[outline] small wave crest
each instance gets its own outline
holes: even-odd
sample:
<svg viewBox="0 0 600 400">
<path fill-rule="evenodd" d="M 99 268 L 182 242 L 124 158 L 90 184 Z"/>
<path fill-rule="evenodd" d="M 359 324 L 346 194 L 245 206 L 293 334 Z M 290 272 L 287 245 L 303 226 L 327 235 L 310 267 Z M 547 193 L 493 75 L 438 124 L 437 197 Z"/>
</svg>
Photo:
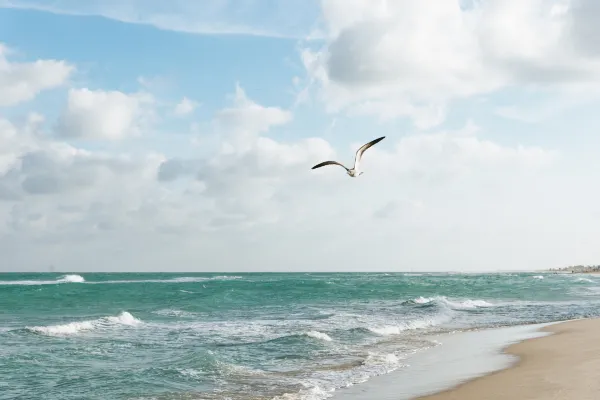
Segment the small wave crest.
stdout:
<svg viewBox="0 0 600 400">
<path fill-rule="evenodd" d="M 196 314 L 192 312 L 185 311 L 176 309 L 160 309 L 162 310 L 153 311 L 153 313 L 159 315 L 163 316 L 176 317 L 192 317 L 196 316 Z"/>
<path fill-rule="evenodd" d="M 400 364 L 400 359 L 397 355 L 393 353 L 389 353 L 383 354 L 370 352 L 367 357 L 363 362 L 363 365 L 388 366 L 395 366 Z"/>
<path fill-rule="evenodd" d="M 44 285 L 48 285 L 66 283 L 84 283 L 85 279 L 81 276 L 76 274 L 67 274 L 55 280 L 26 280 L 4 281 L 0 281 L 0 285 L 20 285 L 25 286 Z"/>
<path fill-rule="evenodd" d="M 409 321 L 403 321 L 396 325 L 386 325 L 374 327 L 367 327 L 368 330 L 378 335 L 383 336 L 399 335 L 403 332 L 413 330 L 423 329 L 428 328 L 439 325 L 448 318 L 441 316 L 436 318 L 437 317 L 426 318 Z"/>
<path fill-rule="evenodd" d="M 238 280 L 244 278 L 241 276 L 232 276 L 224 275 L 226 276 L 202 277 L 191 277 L 187 276 L 171 278 L 167 279 L 150 279 L 128 280 L 114 280 L 106 281 L 86 282 L 92 284 L 118 284 L 141 283 L 192 283 L 212 281 L 219 281 Z"/>
<path fill-rule="evenodd" d="M 273 398 L 273 400 L 321 400 L 332 397 L 334 392 L 338 389 L 367 381 L 374 376 L 386 374 L 404 366 L 401 361 L 402 358 L 393 353 L 388 353 L 368 352 L 367 356 L 363 359 L 361 363 L 355 367 L 332 374 L 328 380 L 307 380 L 299 383 L 305 386 L 305 388 L 295 393 L 287 393 Z"/>
<path fill-rule="evenodd" d="M 536 275 L 531 277 L 534 279 L 536 279 L 540 280 L 544 279 L 544 276 L 540 275 Z"/>
<path fill-rule="evenodd" d="M 150 279 L 128 280 L 118 280 L 96 281 L 86 281 L 81 275 L 73 274 L 67 274 L 55 280 L 30 280 L 0 281 L 0 285 L 21 285 L 25 286 L 36 285 L 47 285 L 65 283 L 107 284 L 117 284 L 140 283 L 188 283 L 214 281 L 223 281 L 243 279 L 243 276 L 230 276 L 198 277 L 178 277 L 166 279 Z"/>
<path fill-rule="evenodd" d="M 303 389 L 296 393 L 286 393 L 280 396 L 276 396 L 271 400 L 320 400 L 328 398 L 332 396 L 333 390 L 324 390 L 317 386 L 306 389 Z"/>
<path fill-rule="evenodd" d="M 426 305 L 429 304 L 436 304 L 449 307 L 453 309 L 462 310 L 467 309 L 471 309 L 492 307 L 495 305 L 484 300 L 474 300 L 470 299 L 456 300 L 449 300 L 446 296 L 426 297 L 420 296 L 416 298 L 411 300 L 405 303 L 412 304 Z"/>
<path fill-rule="evenodd" d="M 330 336 L 325 333 L 313 330 L 305 333 L 306 336 L 316 339 L 330 342 L 332 339 Z"/>
<path fill-rule="evenodd" d="M 119 315 L 103 317 L 95 320 L 79 321 L 56 325 L 42 326 L 26 327 L 27 331 L 49 336 L 62 336 L 75 335 L 81 332 L 105 328 L 118 325 L 134 326 L 142 323 L 142 321 L 136 318 L 127 311 L 123 311 Z"/>
<path fill-rule="evenodd" d="M 68 274 L 57 280 L 57 282 L 62 283 L 80 283 L 85 282 L 85 280 L 82 276 L 75 274 Z"/>
</svg>

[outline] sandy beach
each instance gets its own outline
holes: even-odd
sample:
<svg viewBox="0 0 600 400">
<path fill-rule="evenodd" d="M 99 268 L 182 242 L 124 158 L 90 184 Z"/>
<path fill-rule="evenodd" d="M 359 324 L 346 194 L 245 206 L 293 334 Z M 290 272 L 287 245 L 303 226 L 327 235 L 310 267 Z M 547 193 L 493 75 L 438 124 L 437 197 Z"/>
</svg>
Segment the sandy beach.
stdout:
<svg viewBox="0 0 600 400">
<path fill-rule="evenodd" d="M 587 319 L 555 324 L 542 329 L 552 333 L 552 335 L 525 341 L 508 347 L 505 352 L 518 356 L 519 360 L 514 366 L 468 382 L 442 393 L 420 397 L 415 400 L 503 400 L 507 399 L 520 400 L 588 400 L 597 399 L 600 392 L 600 382 L 597 371 L 600 370 L 600 342 L 597 337 L 600 332 L 600 319 Z"/>
</svg>

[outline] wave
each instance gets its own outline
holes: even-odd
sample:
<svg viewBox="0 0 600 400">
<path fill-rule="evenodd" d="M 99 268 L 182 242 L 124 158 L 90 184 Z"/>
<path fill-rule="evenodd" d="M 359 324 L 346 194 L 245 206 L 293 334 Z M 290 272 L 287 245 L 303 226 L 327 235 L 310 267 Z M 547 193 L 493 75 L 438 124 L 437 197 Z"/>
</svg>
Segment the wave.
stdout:
<svg viewBox="0 0 600 400">
<path fill-rule="evenodd" d="M 544 279 L 544 276 L 540 275 L 536 275 L 531 277 L 534 279 L 538 279 L 540 280 Z"/>
<path fill-rule="evenodd" d="M 458 300 L 449 300 L 446 296 L 424 297 L 420 296 L 416 298 L 405 302 L 405 304 L 416 304 L 421 305 L 436 304 L 448 307 L 452 309 L 459 310 L 493 307 L 495 305 L 484 300 L 474 300 L 470 299 Z"/>
<path fill-rule="evenodd" d="M 340 368 L 340 365 L 333 365 L 328 368 L 321 369 L 332 373 L 315 379 L 305 378 L 296 383 L 306 387 L 297 392 L 287 393 L 273 398 L 273 400 L 321 400 L 332 397 L 334 393 L 339 389 L 362 383 L 376 376 L 386 374 L 394 371 L 405 366 L 401 361 L 404 357 L 394 353 L 374 352 L 369 351 L 367 355 L 360 363 L 349 368 Z"/>
<path fill-rule="evenodd" d="M 175 317 L 193 317 L 197 315 L 196 313 L 181 310 L 173 309 L 160 309 L 162 310 L 153 311 L 153 314 L 164 316 Z"/>
<path fill-rule="evenodd" d="M 332 338 L 328 335 L 324 333 L 317 331 L 313 330 L 308 332 L 307 332 L 303 335 L 305 335 L 312 338 L 325 341 L 332 341 Z"/>
<path fill-rule="evenodd" d="M 85 283 L 85 279 L 81 276 L 76 274 L 67 274 L 58 279 L 54 280 L 27 280 L 5 281 L 0 281 L 0 285 L 20 285 L 24 286 L 43 285 L 48 285 L 66 283 Z"/>
<path fill-rule="evenodd" d="M 179 277 L 167 279 L 160 279 L 120 280 L 100 281 L 86 282 L 92 284 L 116 284 L 139 283 L 191 283 L 211 281 L 220 281 L 233 280 L 244 279 L 240 276 L 216 276 L 214 277 Z"/>
<path fill-rule="evenodd" d="M 371 327 L 373 326 L 367 327 L 367 330 L 381 336 L 385 336 L 398 335 L 406 331 L 422 329 L 433 327 L 441 324 L 452 318 L 451 316 L 445 315 L 438 315 L 438 316 L 419 319 L 408 321 L 403 321 L 396 325 L 386 325 Z"/>
<path fill-rule="evenodd" d="M 308 389 L 303 389 L 296 393 L 286 393 L 280 396 L 276 396 L 271 400 L 318 400 L 325 399 L 331 397 L 334 390 L 327 390 L 321 389 L 318 385 Z"/>
<path fill-rule="evenodd" d="M 86 281 L 82 276 L 74 274 L 69 274 L 55 280 L 26 280 L 4 281 L 0 281 L 0 285 L 21 285 L 25 286 L 38 285 L 47 285 L 65 283 L 105 284 L 117 284 L 140 283 L 187 283 L 211 281 L 234 280 L 243 279 L 243 276 L 226 276 L 204 277 L 179 277 L 167 279 L 127 280 L 90 281 Z"/>
<path fill-rule="evenodd" d="M 274 397 L 272 400 L 322 400 L 332 397 L 334 392 L 339 389 L 368 381 L 372 377 L 389 373 L 404 366 L 401 362 L 401 358 L 393 353 L 386 353 L 368 352 L 367 356 L 356 366 L 348 369 L 337 366 L 331 366 L 332 375 L 324 379 L 303 379 L 297 382 L 295 386 L 299 384 L 306 387 L 296 392 L 288 393 Z"/>
<path fill-rule="evenodd" d="M 60 279 L 56 282 L 63 283 L 70 283 L 68 282 L 76 283 L 80 283 L 85 282 L 85 280 L 82 276 L 75 274 L 67 274 L 69 275 L 65 275 Z"/>
<path fill-rule="evenodd" d="M 118 316 L 108 316 L 93 320 L 79 321 L 56 325 L 42 326 L 26 327 L 27 330 L 31 332 L 49 336 L 62 336 L 75 335 L 81 332 L 99 329 L 104 329 L 119 325 L 134 326 L 141 324 L 142 322 L 127 311 L 123 311 Z"/>
</svg>

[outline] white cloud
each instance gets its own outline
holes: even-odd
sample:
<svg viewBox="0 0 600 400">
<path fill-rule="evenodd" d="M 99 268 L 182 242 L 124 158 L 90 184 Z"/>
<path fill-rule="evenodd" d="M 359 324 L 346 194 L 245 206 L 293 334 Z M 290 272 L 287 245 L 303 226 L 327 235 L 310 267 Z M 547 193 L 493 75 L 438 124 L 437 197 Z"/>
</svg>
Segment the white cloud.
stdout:
<svg viewBox="0 0 600 400">
<path fill-rule="evenodd" d="M 67 104 L 61 116 L 56 129 L 59 135 L 66 138 L 76 138 L 118 140 L 130 136 L 137 136 L 141 134 L 145 120 L 149 116 L 147 106 L 153 102 L 152 96 L 147 94 L 128 94 L 118 91 L 91 90 L 83 87 L 83 89 L 69 89 Z"/>
<path fill-rule="evenodd" d="M 176 106 L 174 110 L 175 114 L 179 116 L 182 116 L 187 115 L 191 113 L 197 108 L 198 104 L 198 103 L 186 97 L 184 97 Z"/>
<path fill-rule="evenodd" d="M 319 97 L 331 112 L 346 111 L 350 113 L 371 114 L 387 119 L 403 116 L 412 117 L 420 129 L 430 128 L 444 121 L 444 106 L 451 100 L 486 94 L 515 85 L 523 85 L 540 89 L 560 89 L 569 85 L 594 84 L 600 76 L 600 53 L 593 50 L 594 16 L 600 16 L 600 9 L 593 0 L 537 0 L 526 2 L 515 0 L 485 0 L 464 8 L 464 2 L 427 0 L 419 1 L 322 0 L 322 12 L 328 34 L 327 44 L 321 49 L 303 49 L 302 58 L 308 74 L 308 83 L 317 87 Z"/>
<path fill-rule="evenodd" d="M 341 92 L 322 92 L 322 99 L 354 114 L 392 118 L 399 113 L 417 118 L 418 126 L 431 132 L 386 133 L 386 139 L 367 152 L 363 161 L 365 174 L 357 179 L 348 178 L 339 166 L 310 170 L 313 165 L 328 158 L 351 163 L 357 147 L 375 136 L 369 120 L 354 128 L 352 118 L 335 118 L 338 135 L 326 141 L 319 130 L 305 138 L 296 136 L 303 124 L 293 125 L 301 116 L 277 105 L 261 103 L 237 85 L 228 105 L 214 113 L 211 121 L 198 121 L 198 145 L 192 152 L 165 145 L 168 156 L 150 150 L 157 142 L 146 140 L 133 153 L 119 140 L 155 128 L 154 111 L 172 116 L 172 109 L 153 108 L 156 103 L 150 94 L 72 88 L 57 122 L 32 113 L 21 124 L 17 118 L 0 117 L 0 249 L 3 269 L 39 269 L 51 263 L 61 270 L 164 270 L 166 265 L 182 270 L 362 270 L 540 268 L 594 260 L 600 253 L 593 240 L 600 232 L 596 220 L 600 191 L 592 184 L 597 164 L 581 162 L 574 154 L 553 149 L 560 146 L 534 146 L 532 136 L 505 135 L 497 125 L 490 128 L 503 134 L 493 138 L 489 125 L 476 125 L 484 120 L 477 115 L 460 129 L 434 128 L 451 109 L 447 102 L 452 96 L 481 94 L 480 79 L 475 74 L 468 90 L 461 86 L 457 71 L 471 71 L 458 61 L 448 64 L 453 76 L 418 80 L 417 62 L 408 58 L 408 74 L 415 79 L 404 86 L 396 75 L 388 88 L 361 69 L 349 70 L 350 81 L 320 87 Z M 371 14 L 389 12 L 383 8 L 361 9 L 357 0 L 348 3 L 348 14 L 331 12 L 331 32 L 343 32 L 348 25 Z M 512 67 L 495 67 L 499 83 L 526 81 L 526 69 L 508 74 Z M 332 75 L 316 56 L 310 78 L 323 85 Z M 114 139 L 109 152 L 99 151 L 103 144 L 80 148 L 74 138 Z M 407 93 L 417 93 L 418 84 L 430 89 L 428 96 L 402 97 Z M 568 87 L 572 94 L 591 93 L 578 85 Z M 411 1 L 406 11 L 428 12 Z M 333 94 L 346 93 L 351 103 L 340 102 Z M 156 141 L 162 145 L 173 137 L 167 135 Z M 438 12 L 451 17 L 445 4 Z M 53 126 L 55 135 L 47 135 L 46 126 Z M 441 95 L 430 96 L 439 88 Z"/>
<path fill-rule="evenodd" d="M 293 117 L 291 112 L 277 107 L 271 107 L 259 105 L 247 97 L 245 92 L 237 83 L 236 89 L 232 99 L 233 103 L 231 107 L 224 108 L 217 113 L 214 122 L 215 127 L 223 136 L 225 146 L 230 146 L 243 147 L 251 144 L 258 134 L 268 131 L 270 128 L 286 124 L 291 121 Z"/>
<path fill-rule="evenodd" d="M 73 66 L 64 61 L 50 60 L 37 60 L 33 62 L 19 62 L 9 61 L 8 57 L 11 53 L 7 46 L 0 43 L 0 107 L 11 106 L 31 100 L 42 91 L 56 88 L 65 84 L 67 80 L 75 69 Z"/>
<path fill-rule="evenodd" d="M 206 156 L 196 159 L 168 158 L 155 154 L 133 156 L 86 151 L 39 133 L 40 117 L 33 115 L 22 126 L 0 119 L 0 247 L 8 264 L 37 268 L 52 263 L 59 269 L 98 270 L 163 269 L 167 262 L 181 269 L 262 269 L 279 270 L 302 269 L 426 269 L 477 269 L 485 259 L 487 268 L 505 267 L 507 249 L 541 232 L 554 232 L 545 218 L 555 214 L 555 206 L 570 198 L 552 188 L 557 182 L 544 172 L 560 159 L 551 151 L 534 147 L 500 145 L 480 136 L 486 132 L 470 121 L 461 130 L 411 134 L 399 139 L 388 137 L 364 156 L 365 175 L 358 179 L 348 178 L 340 168 L 309 169 L 313 164 L 326 159 L 350 159 L 359 143 L 350 143 L 337 151 L 325 140 L 319 137 L 283 141 L 275 130 L 292 121 L 291 113 L 281 108 L 262 105 L 249 98 L 238 85 L 232 104 L 214 115 L 213 147 L 203 149 Z M 569 239 L 571 221 L 578 220 L 578 208 L 572 208 L 552 243 Z M 523 260 L 539 266 L 551 259 L 547 251 Z M 370 261 L 356 254 L 356 247 L 372 248 Z M 37 249 L 33 252 L 18 251 L 23 246 Z M 90 253 L 98 254 L 98 260 L 84 257 Z M 544 206 L 534 205 L 544 197 Z M 540 249 L 537 242 L 529 247 Z"/>
<path fill-rule="evenodd" d="M 194 188 L 195 198 L 213 206 L 208 219 L 196 217 L 206 223 L 216 236 L 227 234 L 227 242 L 240 252 L 236 256 L 221 254 L 222 263 L 234 266 L 236 257 L 242 257 L 249 268 L 271 268 L 287 270 L 291 268 L 371 268 L 375 265 L 361 265 L 366 259 L 344 257 L 358 246 L 376 246 L 380 239 L 389 244 L 392 237 L 406 244 L 401 248 L 411 255 L 399 256 L 392 248 L 382 249 L 376 262 L 378 268 L 407 268 L 392 259 L 396 257 L 411 263 L 411 268 L 439 261 L 424 246 L 425 242 L 440 245 L 447 226 L 455 226 L 467 240 L 478 239 L 470 222 L 465 230 L 460 228 L 460 218 L 472 218 L 472 212 L 488 212 L 490 204 L 501 205 L 506 190 L 534 179 L 560 160 L 556 152 L 529 146 L 504 146 L 480 137 L 481 129 L 470 121 L 462 129 L 425 134 L 412 134 L 399 139 L 389 138 L 369 151 L 364 160 L 366 179 L 354 180 L 347 178 L 341 169 L 334 167 L 313 171 L 309 167 L 322 160 L 352 158 L 353 152 L 360 143 L 352 143 L 339 154 L 322 138 L 310 138 L 286 142 L 265 136 L 276 126 L 273 122 L 287 121 L 283 110 L 273 107 L 270 111 L 248 98 L 238 86 L 233 106 L 215 114 L 217 145 L 208 157 L 200 159 L 169 158 L 160 167 L 156 179 L 173 188 L 190 185 Z M 503 217 L 492 213 L 481 218 L 491 230 L 502 229 Z M 291 259 L 285 256 L 301 247 L 307 250 Z M 459 268 L 476 268 L 471 260 Z M 335 250 L 336 266 L 331 265 L 331 254 Z M 446 247 L 441 253 L 448 255 L 455 250 Z M 278 242 L 276 248 L 269 246 L 274 241 Z M 355 236 L 339 232 L 355 232 Z M 342 258 L 344 266 L 337 266 Z"/>
</svg>

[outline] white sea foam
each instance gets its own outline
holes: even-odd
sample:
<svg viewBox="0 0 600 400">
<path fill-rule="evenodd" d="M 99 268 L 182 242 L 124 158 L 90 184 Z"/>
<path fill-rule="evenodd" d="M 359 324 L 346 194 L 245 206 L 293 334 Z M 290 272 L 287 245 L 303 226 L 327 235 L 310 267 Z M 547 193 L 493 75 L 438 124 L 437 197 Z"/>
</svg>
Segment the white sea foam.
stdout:
<svg viewBox="0 0 600 400">
<path fill-rule="evenodd" d="M 177 370 L 180 374 L 184 376 L 193 378 L 197 379 L 197 378 L 201 377 L 202 373 L 197 370 L 189 368 L 185 368 L 187 369 L 177 369 Z"/>
<path fill-rule="evenodd" d="M 83 283 L 86 281 L 82 276 L 74 274 L 69 274 L 61 277 L 61 278 L 54 280 L 27 280 L 5 281 L 0 281 L 0 285 L 20 285 L 24 286 L 45 285 L 49 285 L 67 283 Z"/>
<path fill-rule="evenodd" d="M 540 275 L 535 275 L 537 276 L 532 276 L 533 279 L 537 279 L 541 280 L 544 279 L 544 276 Z"/>
<path fill-rule="evenodd" d="M 62 336 L 75 335 L 82 332 L 98 329 L 108 328 L 119 325 L 134 326 L 142 323 L 142 321 L 136 318 L 129 312 L 125 311 L 116 316 L 108 316 L 93 320 L 71 322 L 66 324 L 53 325 L 47 326 L 41 326 L 27 327 L 26 329 L 32 332 L 50 336 Z"/>
<path fill-rule="evenodd" d="M 437 315 L 439 316 L 407 321 L 402 321 L 394 325 L 388 325 L 369 327 L 366 329 L 378 335 L 385 336 L 398 335 L 405 331 L 423 329 L 439 325 L 449 319 L 451 318 L 446 315 Z"/>
<path fill-rule="evenodd" d="M 85 280 L 82 276 L 75 274 L 67 274 L 69 275 L 64 275 L 60 280 L 59 278 L 58 282 L 65 283 L 69 282 L 76 283 L 80 283 L 85 282 Z"/>
<path fill-rule="evenodd" d="M 574 281 L 579 282 L 583 282 L 594 283 L 594 280 L 587 278 L 579 278 Z"/>
<path fill-rule="evenodd" d="M 378 365 L 376 366 L 385 365 L 395 366 L 400 363 L 400 359 L 397 355 L 393 353 L 389 353 L 383 354 L 370 352 L 367 357 L 363 363 L 363 365 Z"/>
<path fill-rule="evenodd" d="M 159 310 L 152 312 L 155 314 L 164 316 L 181 317 L 191 317 L 196 316 L 196 314 L 191 312 L 181 310 L 173 309 L 161 309 L 163 310 Z"/>
<path fill-rule="evenodd" d="M 375 376 L 386 374 L 405 366 L 401 361 L 405 357 L 392 353 L 369 352 L 363 361 L 360 366 L 347 370 L 332 370 L 318 377 L 314 376 L 298 383 L 305 386 L 306 388 L 296 393 L 290 393 L 273 398 L 279 400 L 320 400 L 332 397 L 334 392 L 339 389 L 348 387 L 365 382 Z"/>
<path fill-rule="evenodd" d="M 225 276 L 203 277 L 187 277 L 178 277 L 167 279 L 151 279 L 129 280 L 112 280 L 106 281 L 86 282 L 92 284 L 116 284 L 139 283 L 192 283 L 212 281 L 217 281 L 238 280 L 244 278 L 241 276 Z"/>
<path fill-rule="evenodd" d="M 82 276 L 75 274 L 67 274 L 56 280 L 26 280 L 4 281 L 0 281 L 0 285 L 20 285 L 24 286 L 39 285 L 46 285 L 66 283 L 106 284 L 148 283 L 188 283 L 212 281 L 233 280 L 241 279 L 244 277 L 238 276 L 225 276 L 203 277 L 179 277 L 167 279 L 116 280 L 100 281 L 86 281 Z"/>
<path fill-rule="evenodd" d="M 325 341 L 332 341 L 332 338 L 328 335 L 324 333 L 318 331 L 312 330 L 313 331 L 306 332 L 305 335 L 312 338 Z"/>
<path fill-rule="evenodd" d="M 333 396 L 333 389 L 329 390 L 324 390 L 317 386 L 302 390 L 297 393 L 287 393 L 280 396 L 276 396 L 271 400 L 322 400 Z"/>
<path fill-rule="evenodd" d="M 429 298 L 421 296 L 412 300 L 414 303 L 421 304 L 428 304 L 432 302 L 448 306 L 454 309 L 471 309 L 488 307 L 492 307 L 495 305 L 484 300 L 473 300 L 469 299 L 459 300 L 449 300 L 446 296 L 442 296 L 430 297 Z"/>
</svg>

